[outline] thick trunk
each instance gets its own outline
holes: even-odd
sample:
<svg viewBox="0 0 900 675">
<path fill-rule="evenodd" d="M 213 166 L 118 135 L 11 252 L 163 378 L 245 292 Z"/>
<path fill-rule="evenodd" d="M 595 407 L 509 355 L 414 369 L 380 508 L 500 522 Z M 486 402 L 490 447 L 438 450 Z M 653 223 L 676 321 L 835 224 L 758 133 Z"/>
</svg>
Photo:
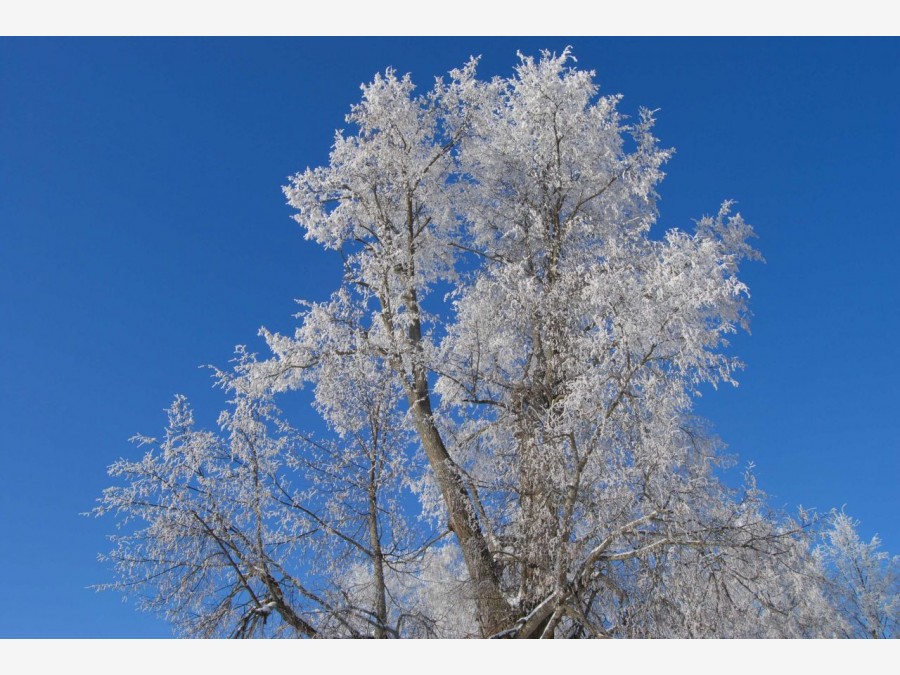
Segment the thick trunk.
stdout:
<svg viewBox="0 0 900 675">
<path fill-rule="evenodd" d="M 368 520 L 370 543 L 372 554 L 375 588 L 374 611 L 376 622 L 374 636 L 377 640 L 385 637 L 385 628 L 387 621 L 386 590 L 384 572 L 384 557 L 381 545 L 378 524 L 377 472 L 378 466 L 377 447 L 373 441 L 372 451 L 370 459 L 368 494 L 369 506 Z"/>
<path fill-rule="evenodd" d="M 423 372 L 416 375 L 416 386 L 409 399 L 418 434 L 449 512 L 451 526 L 458 539 L 472 583 L 482 635 L 487 637 L 508 627 L 513 621 L 511 609 L 501 592 L 499 577 L 485 538 L 472 508 L 470 497 L 457 467 L 448 453 L 438 430 L 434 425 L 427 382 Z"/>
<path fill-rule="evenodd" d="M 404 266 L 407 287 L 402 299 L 410 321 L 406 336 L 411 360 L 405 373 L 407 395 L 416 429 L 449 513 L 450 525 L 458 539 L 472 584 L 482 636 L 486 637 L 508 628 L 514 621 L 512 610 L 502 593 L 498 572 L 459 469 L 449 454 L 434 420 L 422 342 L 421 315 L 415 281 L 416 240 L 420 231 L 417 211 L 413 203 L 413 189 L 408 189 L 406 202 L 407 218 L 407 259 Z M 382 315 L 389 331 L 398 339 L 389 311 Z M 385 301 L 387 293 L 382 298 L 382 310 L 389 308 Z"/>
<path fill-rule="evenodd" d="M 512 609 L 502 594 L 499 575 L 485 537 L 481 529 L 459 469 L 450 456 L 434 422 L 427 373 L 422 356 L 422 336 L 417 298 L 414 290 L 410 290 L 404 298 L 408 313 L 414 318 L 409 325 L 407 337 L 412 359 L 411 372 L 401 369 L 406 385 L 406 392 L 416 430 L 449 514 L 450 526 L 457 536 L 471 582 L 482 636 L 488 637 L 509 627 L 514 621 Z M 384 311 L 382 317 L 389 332 L 396 334 L 390 311 Z M 382 297 L 382 309 L 389 307 Z"/>
</svg>

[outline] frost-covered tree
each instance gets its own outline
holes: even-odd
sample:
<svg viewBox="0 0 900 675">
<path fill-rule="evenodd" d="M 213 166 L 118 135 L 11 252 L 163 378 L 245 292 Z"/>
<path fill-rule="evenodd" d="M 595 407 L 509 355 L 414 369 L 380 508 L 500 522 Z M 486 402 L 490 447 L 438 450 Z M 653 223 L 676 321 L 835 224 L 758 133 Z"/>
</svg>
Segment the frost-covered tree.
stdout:
<svg viewBox="0 0 900 675">
<path fill-rule="evenodd" d="M 284 191 L 307 238 L 343 255 L 343 281 L 327 302 L 307 303 L 293 336 L 262 331 L 271 354 L 261 360 L 240 349 L 234 370 L 217 373 L 219 384 L 233 396 L 216 433 L 196 430 L 184 398 L 174 402 L 166 437 L 139 461 L 120 461 L 111 469 L 125 484 L 106 491 L 98 512 L 117 512 L 126 524 L 112 555 L 118 588 L 138 590 L 149 607 L 167 613 L 185 633 L 201 635 L 607 637 L 801 637 L 851 635 L 845 608 L 852 604 L 867 634 L 889 635 L 896 624 L 897 600 L 870 602 L 871 575 L 850 580 L 845 560 L 873 560 L 840 518 L 827 546 L 814 553 L 815 526 L 805 513 L 793 519 L 772 513 L 750 475 L 740 491 L 726 487 L 717 474 L 726 463 L 717 441 L 691 411 L 700 387 L 732 382 L 739 362 L 724 352 L 729 334 L 746 325 L 748 291 L 737 275 L 740 262 L 755 257 L 751 229 L 728 203 L 690 229 L 650 236 L 657 217 L 655 189 L 671 151 L 658 147 L 649 110 L 630 120 L 618 112 L 619 96 L 599 96 L 593 73 L 573 68 L 569 52 L 521 58 L 511 78 L 477 79 L 475 59 L 419 95 L 410 80 L 389 70 L 368 85 L 335 139 L 328 165 L 293 175 Z M 314 435 L 285 422 L 275 402 L 306 386 L 327 429 Z"/>
<path fill-rule="evenodd" d="M 879 550 L 881 543 L 877 535 L 867 543 L 861 541 L 856 529 L 859 523 L 842 512 L 833 511 L 830 517 L 830 522 L 824 533 L 822 544 L 816 549 L 816 553 L 821 559 L 827 578 L 825 591 L 839 610 L 845 622 L 843 629 L 844 636 L 858 638 L 884 638 L 897 637 L 900 620 L 900 556 L 891 556 L 887 553 Z"/>
</svg>

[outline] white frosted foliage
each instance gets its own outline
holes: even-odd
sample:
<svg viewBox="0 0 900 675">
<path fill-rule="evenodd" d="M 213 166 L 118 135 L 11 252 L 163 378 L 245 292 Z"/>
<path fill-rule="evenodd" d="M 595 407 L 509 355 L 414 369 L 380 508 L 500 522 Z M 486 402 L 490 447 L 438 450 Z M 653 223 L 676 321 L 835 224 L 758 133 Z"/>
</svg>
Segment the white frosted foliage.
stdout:
<svg viewBox="0 0 900 675">
<path fill-rule="evenodd" d="M 735 383 L 741 363 L 727 351 L 729 335 L 747 327 L 749 290 L 739 276 L 742 262 L 760 257 L 750 243 L 754 232 L 728 201 L 684 228 L 658 232 L 657 189 L 673 151 L 658 146 L 652 111 L 623 115 L 621 96 L 600 94 L 592 72 L 577 69 L 569 51 L 521 58 L 511 77 L 479 80 L 474 59 L 423 92 L 390 69 L 373 79 L 335 137 L 328 164 L 293 175 L 283 191 L 306 238 L 343 256 L 343 280 L 326 302 L 304 303 L 293 335 L 260 330 L 269 352 L 260 358 L 239 347 L 233 367 L 216 375 L 230 399 L 215 431 L 199 430 L 183 396 L 173 403 L 164 440 L 138 439 L 151 449 L 139 461 L 121 460 L 110 471 L 120 484 L 106 491 L 97 512 L 116 512 L 123 525 L 110 558 L 118 575 L 112 587 L 140 594 L 146 607 L 168 615 L 186 635 L 338 637 L 892 637 L 897 625 L 896 563 L 857 539 L 854 523 L 839 513 L 823 523 L 802 510 L 794 518 L 771 510 L 749 471 L 741 489 L 728 488 L 719 478 L 730 463 L 706 423 L 693 414 L 693 399 L 706 388 Z M 305 387 L 321 423 L 290 423 L 283 413 Z"/>
</svg>

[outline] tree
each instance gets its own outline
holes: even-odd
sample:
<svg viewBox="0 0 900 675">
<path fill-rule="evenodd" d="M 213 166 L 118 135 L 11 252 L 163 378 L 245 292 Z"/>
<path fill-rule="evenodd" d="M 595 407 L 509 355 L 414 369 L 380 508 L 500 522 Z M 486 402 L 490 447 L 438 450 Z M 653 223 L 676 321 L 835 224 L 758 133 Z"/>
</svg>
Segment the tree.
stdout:
<svg viewBox="0 0 900 675">
<path fill-rule="evenodd" d="M 219 420 L 220 433 L 196 431 L 185 399 L 175 399 L 165 439 L 136 462 L 120 460 L 111 471 L 126 484 L 106 490 L 97 513 L 116 512 L 131 526 L 110 556 L 119 575 L 111 587 L 141 589 L 146 606 L 165 613 L 188 635 L 607 637 L 847 635 L 841 595 L 825 582 L 827 553 L 813 554 L 815 528 L 807 513 L 792 519 L 771 512 L 750 475 L 742 490 L 728 489 L 716 473 L 727 463 L 719 443 L 692 413 L 692 400 L 701 386 L 731 383 L 740 363 L 723 352 L 728 334 L 747 324 L 747 288 L 737 277 L 740 261 L 759 257 L 748 242 L 753 231 L 727 202 L 692 231 L 650 236 L 657 216 L 655 189 L 670 153 L 656 144 L 651 111 L 630 122 L 618 112 L 619 96 L 598 96 L 592 73 L 571 68 L 569 51 L 522 57 L 512 77 L 478 80 L 474 59 L 423 94 L 391 70 L 376 76 L 346 119 L 353 133 L 337 133 L 328 165 L 296 174 L 284 191 L 307 238 L 343 255 L 343 282 L 327 302 L 307 303 L 292 337 L 261 330 L 271 354 L 262 360 L 239 347 L 234 369 L 215 373 L 232 400 Z M 307 385 L 328 432 L 304 433 L 285 422 L 275 402 Z"/>
<path fill-rule="evenodd" d="M 880 541 L 877 535 L 868 543 L 861 541 L 856 529 L 859 523 L 842 512 L 832 511 L 829 526 L 824 532 L 823 541 L 816 549 L 816 553 L 821 559 L 827 579 L 825 591 L 844 619 L 843 633 L 845 637 L 862 638 L 888 638 L 897 636 L 900 617 L 900 556 L 892 556 L 880 550 Z"/>
</svg>

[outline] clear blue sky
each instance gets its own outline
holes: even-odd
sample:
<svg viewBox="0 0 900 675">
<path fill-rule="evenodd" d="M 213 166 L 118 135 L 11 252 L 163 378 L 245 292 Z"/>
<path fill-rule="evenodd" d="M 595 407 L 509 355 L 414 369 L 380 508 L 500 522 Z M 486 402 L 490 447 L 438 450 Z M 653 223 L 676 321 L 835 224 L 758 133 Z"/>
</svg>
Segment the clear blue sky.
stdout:
<svg viewBox="0 0 900 675">
<path fill-rule="evenodd" d="M 121 455 L 137 452 L 126 440 L 135 433 L 160 434 L 171 395 L 183 392 L 195 401 L 206 424 L 212 424 L 221 399 L 200 364 L 226 364 L 238 342 L 263 349 L 255 334 L 260 325 L 290 331 L 295 298 L 323 298 L 339 280 L 335 260 L 304 240 L 279 189 L 289 174 L 326 161 L 333 134 L 365 81 L 389 65 L 411 74 L 423 88 L 474 53 L 483 55 L 481 74 L 509 74 L 517 53 L 573 46 L 579 67 L 595 69 L 603 92 L 624 94 L 623 112 L 659 107 L 657 135 L 677 151 L 661 189 L 661 225 L 684 228 L 730 197 L 759 234 L 758 245 L 768 262 L 748 266 L 744 275 L 752 292 L 753 333 L 735 338 L 733 348 L 747 363 L 739 388 L 710 392 L 698 405 L 743 463 L 755 461 L 760 482 L 778 506 L 842 507 L 861 521 L 863 536 L 880 533 L 887 549 L 899 554 L 900 367 L 896 352 L 900 330 L 900 230 L 897 213 L 900 172 L 900 41 L 893 39 L 330 39 L 0 39 L 0 549 L 0 637 L 165 637 L 169 627 L 114 595 L 86 589 L 111 577 L 97 560 L 113 522 L 82 517 L 108 482 L 104 468 Z"/>
</svg>

